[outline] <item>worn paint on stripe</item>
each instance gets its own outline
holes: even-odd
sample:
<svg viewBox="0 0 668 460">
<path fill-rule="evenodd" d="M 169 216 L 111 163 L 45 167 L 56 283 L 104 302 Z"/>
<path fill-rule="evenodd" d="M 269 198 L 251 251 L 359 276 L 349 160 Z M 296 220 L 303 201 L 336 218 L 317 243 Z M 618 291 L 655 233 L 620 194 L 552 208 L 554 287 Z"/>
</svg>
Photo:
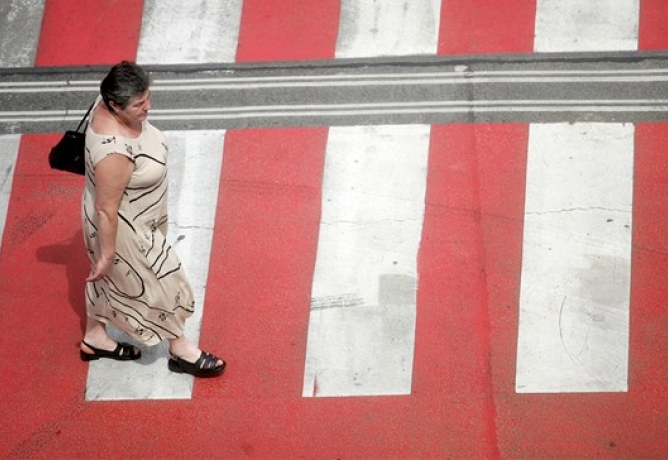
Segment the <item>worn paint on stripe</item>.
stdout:
<svg viewBox="0 0 668 460">
<path fill-rule="evenodd" d="M 616 51 L 637 50 L 638 39 L 639 0 L 537 0 L 534 51 L 539 52 Z"/>
<path fill-rule="evenodd" d="M 633 126 L 616 124 L 557 124 L 553 125 L 532 125 L 530 133 L 527 174 L 516 388 L 518 392 L 570 392 L 625 391 L 627 387 L 633 172 Z"/>
<path fill-rule="evenodd" d="M 435 54 L 437 49 L 440 15 L 440 0 L 428 0 L 420 2 L 405 0 L 386 2 L 370 2 L 362 0 L 341 0 L 341 17 L 336 48 L 336 58 L 345 58 L 391 56 L 421 54 Z"/>
<path fill-rule="evenodd" d="M 180 0 L 145 0 L 141 34 L 137 54 L 137 62 L 144 64 L 209 63 L 234 62 L 236 55 L 242 0 L 234 0 L 222 2 L 210 0 L 184 2 Z"/>
<path fill-rule="evenodd" d="M 0 67 L 30 67 L 34 65 L 35 55 L 41 27 L 44 7 L 44 0 L 26 0 L 22 1 L 0 2 Z"/>
<path fill-rule="evenodd" d="M 338 396 L 410 393 L 412 372 L 417 280 L 417 253 L 422 229 L 429 136 L 429 126 L 413 125 L 409 126 L 387 126 L 330 128 L 323 181 L 322 213 L 312 294 L 303 396 Z"/>
<path fill-rule="evenodd" d="M 12 189 L 12 185 L 20 137 L 19 135 L 4 135 L 0 137 L 0 250 L 2 246 L 2 238 L 6 220 L 7 209 L 10 195 Z"/>
<path fill-rule="evenodd" d="M 197 344 L 199 339 L 214 221 L 221 167 L 224 136 L 224 131 L 177 131 L 165 133 L 170 147 L 169 170 L 169 214 L 169 238 L 178 253 L 195 293 L 196 312 L 186 323 L 186 336 Z M 193 378 L 184 374 L 175 374 L 167 369 L 168 342 L 164 341 L 157 346 L 144 348 L 142 358 L 137 362 L 119 362 L 108 360 L 90 362 L 86 392 L 86 400 L 146 399 L 181 399 L 191 397 Z M 114 338 L 126 340 L 117 331 L 113 331 Z"/>
<path fill-rule="evenodd" d="M 498 53 L 527 53 L 533 51 L 534 28 L 536 5 L 536 0 L 520 0 L 491 2 L 487 0 L 442 0 L 438 51 L 440 55 L 457 54 Z"/>
</svg>

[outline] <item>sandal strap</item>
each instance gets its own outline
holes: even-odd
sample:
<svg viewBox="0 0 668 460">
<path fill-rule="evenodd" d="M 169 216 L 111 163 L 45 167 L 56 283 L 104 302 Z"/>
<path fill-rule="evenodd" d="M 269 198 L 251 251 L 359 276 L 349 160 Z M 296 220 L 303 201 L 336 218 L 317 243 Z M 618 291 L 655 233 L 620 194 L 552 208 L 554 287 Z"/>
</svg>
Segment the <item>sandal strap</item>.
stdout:
<svg viewBox="0 0 668 460">
<path fill-rule="evenodd" d="M 118 342 L 114 350 L 107 350 L 96 348 L 83 340 L 80 342 L 93 352 L 89 353 L 82 350 L 80 352 L 82 359 L 87 361 L 94 360 L 101 358 L 108 358 L 118 360 L 135 360 L 141 358 L 141 351 L 133 345 L 122 342 Z"/>
<path fill-rule="evenodd" d="M 126 343 L 118 342 L 116 349 L 114 351 L 117 355 L 123 358 L 128 358 L 136 356 L 137 354 L 134 346 Z"/>
<path fill-rule="evenodd" d="M 207 369 L 205 370 L 216 369 L 219 358 L 210 353 L 203 351 L 198 360 L 195 364 L 201 369 Z"/>
<path fill-rule="evenodd" d="M 182 367 L 186 368 L 204 370 L 210 370 L 215 369 L 219 366 L 217 364 L 219 360 L 224 362 L 223 360 L 216 356 L 210 353 L 206 352 L 202 350 L 198 359 L 194 362 L 189 362 L 170 351 L 171 360 L 172 359 L 179 363 Z"/>
<path fill-rule="evenodd" d="M 220 375 L 224 370 L 226 366 L 225 362 L 213 354 L 201 351 L 197 360 L 193 363 L 185 360 L 173 354 L 170 349 L 170 358 L 168 362 L 168 366 L 171 371 L 179 373 L 186 373 L 198 377 L 214 377 Z M 220 359 L 221 363 L 217 364 Z"/>
</svg>

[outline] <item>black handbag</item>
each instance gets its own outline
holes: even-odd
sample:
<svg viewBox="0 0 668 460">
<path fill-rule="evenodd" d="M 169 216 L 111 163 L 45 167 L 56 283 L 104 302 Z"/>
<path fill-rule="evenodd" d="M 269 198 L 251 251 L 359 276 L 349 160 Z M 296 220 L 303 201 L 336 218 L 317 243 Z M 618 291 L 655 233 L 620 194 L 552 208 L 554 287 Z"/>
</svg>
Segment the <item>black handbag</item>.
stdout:
<svg viewBox="0 0 668 460">
<path fill-rule="evenodd" d="M 76 130 L 67 130 L 61 139 L 51 150 L 49 154 L 49 164 L 51 168 L 81 175 L 85 175 L 85 130 L 87 126 L 87 120 L 94 105 L 94 102 L 81 120 Z"/>
</svg>

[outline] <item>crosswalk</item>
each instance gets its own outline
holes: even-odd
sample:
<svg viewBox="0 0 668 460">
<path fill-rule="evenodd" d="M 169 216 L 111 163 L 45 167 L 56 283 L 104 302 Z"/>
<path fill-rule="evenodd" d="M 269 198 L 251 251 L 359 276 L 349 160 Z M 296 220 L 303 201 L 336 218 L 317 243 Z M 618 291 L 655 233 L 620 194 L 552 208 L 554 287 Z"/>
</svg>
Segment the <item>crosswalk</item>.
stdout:
<svg viewBox="0 0 668 460">
<path fill-rule="evenodd" d="M 297 249 L 308 254 L 310 281 L 302 289 L 301 315 L 308 327 L 291 340 L 303 343 L 302 396 L 336 396 L 407 395 L 413 391 L 419 350 L 422 277 L 421 250 L 432 236 L 425 228 L 430 213 L 471 212 L 478 216 L 483 210 L 453 208 L 448 197 L 436 211 L 429 206 L 429 177 L 435 175 L 433 157 L 446 153 L 430 125 L 376 125 L 296 129 L 277 155 L 291 149 L 322 162 L 306 168 L 303 157 L 290 157 L 281 174 L 289 174 L 286 184 L 271 171 L 258 177 L 252 169 L 265 167 L 264 152 L 254 149 L 254 158 L 240 158 L 234 147 L 261 138 L 256 130 L 237 130 L 230 142 L 225 131 L 171 131 L 172 190 L 170 231 L 197 290 L 200 317 L 192 318 L 189 334 L 198 338 L 202 313 L 213 323 L 220 313 L 210 312 L 228 293 L 215 290 L 221 276 L 237 279 L 261 276 L 250 266 L 221 274 L 209 268 L 227 261 L 229 245 L 216 249 L 216 243 L 230 238 L 220 216 L 228 215 L 231 196 L 243 185 L 257 193 L 297 193 L 296 204 L 304 200 L 299 183 L 290 183 L 291 176 L 314 173 L 307 217 L 309 239 L 318 245 Z M 4 67 L 103 64 L 126 58 L 149 64 L 249 62 L 263 60 L 358 58 L 485 52 L 554 52 L 638 50 L 641 43 L 660 43 L 640 20 L 649 2 L 642 0 L 607 2 L 536 0 L 495 6 L 498 10 L 477 11 L 478 3 L 447 0 L 376 2 L 349 0 L 322 2 L 315 17 L 299 18 L 294 11 L 311 11 L 313 2 L 294 0 L 270 5 L 254 0 L 221 2 L 124 1 L 122 22 L 115 21 L 111 33 L 88 24 L 56 44 L 52 35 L 78 2 L 14 2 L 3 5 L 0 64 Z M 517 347 L 516 391 L 529 393 L 627 391 L 633 234 L 636 224 L 633 212 L 635 126 L 622 123 L 571 125 L 523 125 L 526 136 L 525 150 L 500 154 L 525 161 L 526 169 L 514 191 L 523 197 L 521 269 L 515 273 L 520 290 L 514 302 L 519 325 L 512 343 Z M 147 361 L 130 366 L 130 379 L 113 378 L 121 371 L 114 363 L 97 362 L 90 365 L 86 394 L 88 399 L 190 398 L 193 380 L 165 372 L 164 347 L 145 352 Z M 29 176 L 13 177 L 17 156 L 30 154 L 21 148 L 18 135 L 0 137 L 0 163 L 3 183 L 0 198 L 0 231 L 14 222 L 7 210 L 14 199 L 11 180 L 30 181 Z M 103 0 L 83 18 L 120 17 L 121 5 Z M 481 156 L 480 145 L 500 141 L 493 130 L 476 134 L 465 155 Z M 442 184 L 447 194 L 474 193 L 475 200 L 503 199 L 503 190 L 463 192 L 454 185 Z M 514 33 L 499 39 L 467 37 L 478 29 L 463 26 L 480 20 L 480 27 L 497 18 L 488 35 Z M 269 208 L 268 225 L 275 225 L 292 210 Z M 267 129 L 264 138 L 281 137 L 284 131 Z M 463 263 L 486 265 L 484 254 L 476 257 Z M 244 171 L 225 187 L 228 171 Z M 223 342 L 234 350 L 235 330 Z M 243 244 L 253 246 L 255 235 L 251 229 Z M 55 186 L 65 179 L 57 175 L 47 176 Z M 239 312 L 239 316 L 253 322 L 250 312 Z M 298 147 L 306 139 L 313 149 Z M 488 231 L 478 222 L 473 231 Z M 507 235 L 487 235 L 505 241 Z"/>
<path fill-rule="evenodd" d="M 101 452 L 143 458 L 170 458 L 188 453 L 205 458 L 664 458 L 668 448 L 665 431 L 668 404 L 665 367 L 668 282 L 668 211 L 667 124 L 636 122 L 528 123 L 490 123 L 474 110 L 464 122 L 401 124 L 364 119 L 359 126 L 329 125 L 326 114 L 310 127 L 255 127 L 251 117 L 233 129 L 192 130 L 188 120 L 167 130 L 172 156 L 170 233 L 195 287 L 202 317 L 190 321 L 188 333 L 229 360 L 227 375 L 216 381 L 198 381 L 165 372 L 165 347 L 144 350 L 144 360 L 115 368 L 112 363 L 81 364 L 76 351 L 84 315 L 82 281 L 87 271 L 79 222 L 80 179 L 49 170 L 44 158 L 57 133 L 0 135 L 0 294 L 3 403 L 7 414 L 0 443 L 2 457 L 86 458 Z M 261 61 L 337 60 L 441 55 L 668 50 L 668 7 L 663 0 L 374 1 L 322 0 L 248 0 L 179 2 L 144 0 L 30 0 L 0 3 L 0 67 L 107 65 L 125 58 L 154 63 L 262 65 Z M 601 84 L 583 79 L 559 83 L 598 90 L 594 105 L 609 97 Z M 558 110 L 558 97 L 553 94 L 533 110 Z"/>
</svg>

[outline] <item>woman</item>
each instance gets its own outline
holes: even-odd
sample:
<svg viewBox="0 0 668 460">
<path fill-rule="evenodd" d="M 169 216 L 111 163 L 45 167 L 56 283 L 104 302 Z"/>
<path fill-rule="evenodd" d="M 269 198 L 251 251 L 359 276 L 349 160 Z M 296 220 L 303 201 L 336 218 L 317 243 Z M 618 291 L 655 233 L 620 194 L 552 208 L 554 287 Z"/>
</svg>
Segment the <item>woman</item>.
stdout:
<svg viewBox="0 0 668 460">
<path fill-rule="evenodd" d="M 149 87 L 150 81 L 146 72 L 136 64 L 124 61 L 112 68 L 102 82 L 86 133 L 86 182 L 83 199 L 83 227 L 86 246 L 92 267 L 86 286 L 87 322 L 79 356 L 85 361 L 107 358 L 118 360 L 136 360 L 142 356 L 139 349 L 126 343 L 117 343 L 107 335 L 106 324 L 110 323 L 145 345 L 154 345 L 166 338 L 170 343 L 169 369 L 175 372 L 186 373 L 199 377 L 219 376 L 227 365 L 216 356 L 203 352 L 183 336 L 185 320 L 194 312 L 193 292 L 175 252 L 166 241 L 167 223 L 167 187 L 166 166 L 168 147 L 164 135 L 146 120 L 151 107 Z"/>
</svg>

